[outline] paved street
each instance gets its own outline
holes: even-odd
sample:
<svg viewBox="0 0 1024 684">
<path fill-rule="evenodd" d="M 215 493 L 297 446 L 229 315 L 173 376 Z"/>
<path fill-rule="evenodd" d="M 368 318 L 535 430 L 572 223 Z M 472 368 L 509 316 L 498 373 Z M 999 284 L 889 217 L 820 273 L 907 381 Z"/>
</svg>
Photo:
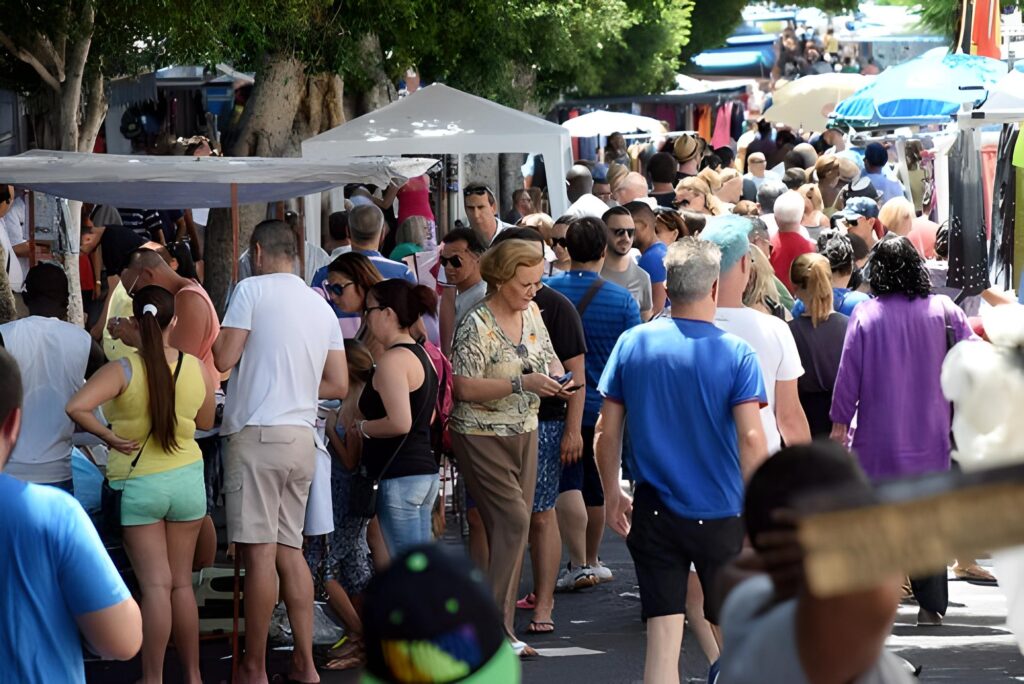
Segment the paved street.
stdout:
<svg viewBox="0 0 1024 684">
<path fill-rule="evenodd" d="M 548 636 L 531 638 L 528 642 L 544 655 L 524 664 L 524 682 L 611 682 L 629 684 L 642 681 L 644 643 L 635 576 L 624 542 L 608 532 L 601 557 L 617 576 L 613 582 L 574 594 L 559 594 L 556 598 L 556 632 Z M 1024 660 L 1005 626 L 1005 600 L 996 589 L 954 581 L 950 583 L 951 609 L 944 626 L 937 629 L 915 627 L 916 606 L 903 606 L 888 646 L 915 664 L 923 666 L 922 681 L 988 683 L 1024 681 Z M 204 679 L 208 684 L 226 681 L 230 670 L 229 648 L 224 641 L 204 642 Z M 694 639 L 686 637 L 681 672 L 684 682 L 705 682 L 707 664 Z M 90 682 L 134 682 L 139 673 L 137 661 L 126 666 L 89 665 L 88 673 Z M 350 684 L 359 681 L 356 673 L 321 673 L 324 683 Z M 286 652 L 279 651 L 273 654 L 277 672 L 284 672 Z M 169 682 L 177 681 L 176 663 L 167 667 Z M 522 628 L 526 626 L 529 613 L 521 612 Z"/>
</svg>

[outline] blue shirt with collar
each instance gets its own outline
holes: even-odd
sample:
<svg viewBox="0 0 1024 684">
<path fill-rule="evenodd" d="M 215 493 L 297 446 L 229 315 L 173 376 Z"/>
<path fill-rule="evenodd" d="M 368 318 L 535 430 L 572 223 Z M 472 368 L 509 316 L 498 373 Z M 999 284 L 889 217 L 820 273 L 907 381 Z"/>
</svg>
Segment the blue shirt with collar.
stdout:
<svg viewBox="0 0 1024 684">
<path fill-rule="evenodd" d="M 582 425 L 588 427 L 595 426 L 601 406 L 602 399 L 598 390 L 598 384 L 608 359 L 621 334 L 641 322 L 638 305 L 627 289 L 606 280 L 583 312 L 582 319 L 587 351 L 585 358 L 586 382 L 587 387 Z M 545 280 L 547 286 L 567 297 L 577 309 L 585 296 L 600 276 L 594 271 L 572 270 Z"/>
</svg>

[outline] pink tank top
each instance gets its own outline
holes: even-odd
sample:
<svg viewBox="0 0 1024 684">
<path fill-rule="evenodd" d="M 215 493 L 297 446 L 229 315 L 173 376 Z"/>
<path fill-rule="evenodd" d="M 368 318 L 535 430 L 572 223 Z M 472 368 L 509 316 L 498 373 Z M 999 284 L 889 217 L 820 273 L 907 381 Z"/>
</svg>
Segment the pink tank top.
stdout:
<svg viewBox="0 0 1024 684">
<path fill-rule="evenodd" d="M 202 286 L 197 283 L 193 282 L 178 291 L 175 297 L 177 303 L 183 296 L 192 296 L 185 293 L 194 293 L 203 300 L 210 313 L 209 323 L 203 331 L 198 356 L 209 373 L 215 384 L 218 385 L 221 374 L 215 366 L 212 348 L 220 332 L 220 325 L 216 310 L 210 298 Z"/>
<path fill-rule="evenodd" d="M 414 216 L 422 216 L 431 222 L 435 220 L 430 204 L 429 183 L 426 174 L 416 178 L 411 179 L 399 189 L 397 196 L 399 207 L 397 219 L 399 226 L 407 218 Z"/>
</svg>

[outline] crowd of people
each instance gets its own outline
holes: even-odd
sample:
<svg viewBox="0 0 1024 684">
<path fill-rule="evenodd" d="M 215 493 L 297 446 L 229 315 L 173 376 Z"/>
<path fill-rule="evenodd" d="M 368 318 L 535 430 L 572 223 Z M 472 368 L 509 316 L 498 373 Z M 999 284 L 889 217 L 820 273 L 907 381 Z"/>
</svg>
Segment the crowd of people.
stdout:
<svg viewBox="0 0 1024 684">
<path fill-rule="evenodd" d="M 568 172 L 569 210 L 552 219 L 537 188 L 519 190 L 504 221 L 493 188 L 474 182 L 461 191 L 468 224 L 438 233 L 426 176 L 381 189 L 349 188 L 346 210 L 332 214 L 323 246 L 305 242 L 294 216 L 255 225 L 223 318 L 202 286 L 190 249 L 171 251 L 150 212 L 86 206 L 83 237 L 101 246 L 104 282 L 91 333 L 66 321 L 69 287 L 63 268 L 44 262 L 27 270 L 20 295 L 28 316 L 0 325 L 0 512 L 6 609 L 0 657 L 20 681 L 84 681 L 78 631 L 101 657 L 130 658 L 141 648 L 142 682 L 160 682 L 172 639 L 185 681 L 200 682 L 198 614 L 191 575 L 228 551 L 245 567 L 245 655 L 238 664 L 238 682 L 266 682 L 267 638 L 278 602 L 284 603 L 294 643 L 288 681 L 319 682 L 313 647 L 314 599 L 325 599 L 346 628 L 322 668 L 364 667 L 384 681 L 440 681 L 452 658 L 473 673 L 537 654 L 524 639 L 556 631 L 555 594 L 615 580 L 599 555 L 605 526 L 625 537 L 636 571 L 647 632 L 646 683 L 677 682 L 684 624 L 691 625 L 718 681 L 905 681 L 905 671 L 882 647 L 901 598 L 917 598 L 919 625 L 940 625 L 948 605 L 945 573 L 824 600 L 805 587 L 790 508 L 806 492 L 842 486 L 870 500 L 872 482 L 950 469 L 950 415 L 938 381 L 943 358 L 953 343 L 978 337 L 977 322 L 934 288 L 949 236 L 919 213 L 889 169 L 889 152 L 876 142 L 865 150 L 862 168 L 824 139 L 807 143 L 764 127 L 737 155 L 688 135 L 651 147 L 634 167 L 580 161 Z M 442 532 L 448 494 L 466 510 L 469 557 L 486 575 L 496 610 L 416 595 L 395 580 L 448 562 L 423 548 Z M 116 568 L 75 496 L 87 498 L 72 478 L 75 427 L 108 448 L 98 515 L 106 544 L 123 544 L 130 567 Z M 463 625 L 489 617 L 501 624 L 488 637 L 487 657 L 468 658 Z M 376 642 L 390 630 L 432 645 L 423 653 Z M 975 561 L 961 559 L 957 574 L 993 580 Z M 527 551 L 533 590 L 518 594 Z M 431 631 L 421 606 L 445 613 Z M 51 645 L 50 657 L 34 658 L 32 643 Z M 444 478 L 443 459 L 454 463 L 457 485 Z M 221 506 L 226 529 L 219 537 L 212 517 Z M 398 629 L 407 614 L 424 634 Z M 780 178 L 767 169 L 775 158 L 788 169 Z M 518 630 L 517 609 L 529 612 L 526 630 Z M 130 571 L 138 605 L 120 576 Z M 135 217 L 141 228 L 103 221 Z M 475 575 L 460 591 L 477 596 Z"/>
</svg>

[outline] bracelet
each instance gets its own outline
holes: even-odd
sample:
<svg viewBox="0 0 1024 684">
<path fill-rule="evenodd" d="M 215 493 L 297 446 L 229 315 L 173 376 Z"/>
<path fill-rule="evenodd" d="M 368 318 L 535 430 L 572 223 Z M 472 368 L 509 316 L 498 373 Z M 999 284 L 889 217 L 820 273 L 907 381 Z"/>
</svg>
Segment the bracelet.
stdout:
<svg viewBox="0 0 1024 684">
<path fill-rule="evenodd" d="M 363 438 L 368 439 L 372 439 L 372 437 L 365 432 L 364 426 L 367 420 L 360 420 L 357 424 L 357 428 Z"/>
<path fill-rule="evenodd" d="M 523 381 L 522 376 L 516 376 L 512 378 L 511 377 L 512 391 L 513 394 L 523 394 Z"/>
</svg>

